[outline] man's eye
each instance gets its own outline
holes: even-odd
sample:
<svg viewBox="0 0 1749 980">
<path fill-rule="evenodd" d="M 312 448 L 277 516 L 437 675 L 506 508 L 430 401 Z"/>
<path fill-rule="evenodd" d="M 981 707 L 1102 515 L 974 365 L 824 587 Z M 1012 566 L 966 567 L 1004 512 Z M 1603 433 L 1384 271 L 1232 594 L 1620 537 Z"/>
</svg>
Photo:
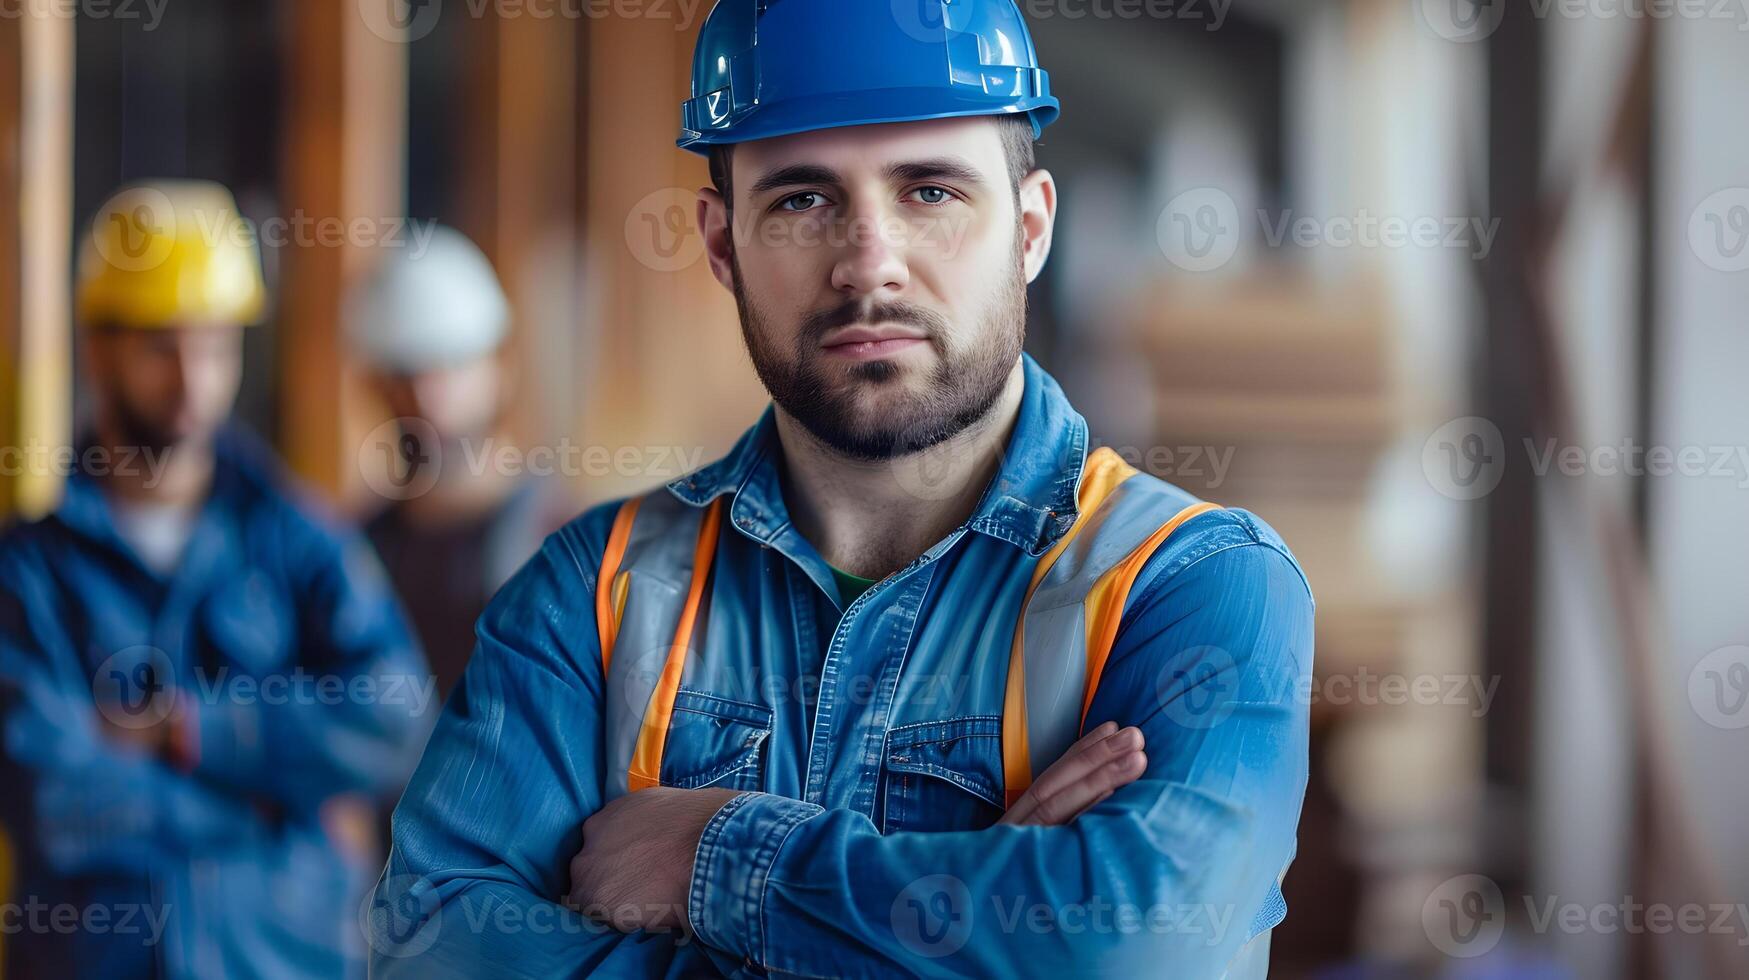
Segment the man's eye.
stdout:
<svg viewBox="0 0 1749 980">
<path fill-rule="evenodd" d="M 916 189 L 913 193 L 921 196 L 921 202 L 927 204 L 938 204 L 945 203 L 953 197 L 946 189 L 936 186 L 927 186 Z"/>
<path fill-rule="evenodd" d="M 778 204 L 780 210 L 795 212 L 810 210 L 816 203 L 824 198 L 818 192 L 802 192 L 786 198 Z"/>
</svg>

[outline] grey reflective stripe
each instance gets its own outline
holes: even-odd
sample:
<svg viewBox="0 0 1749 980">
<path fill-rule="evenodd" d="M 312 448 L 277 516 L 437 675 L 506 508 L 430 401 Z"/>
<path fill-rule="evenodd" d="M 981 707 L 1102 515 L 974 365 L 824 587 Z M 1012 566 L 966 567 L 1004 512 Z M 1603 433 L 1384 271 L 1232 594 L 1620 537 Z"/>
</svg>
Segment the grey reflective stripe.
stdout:
<svg viewBox="0 0 1749 980">
<path fill-rule="evenodd" d="M 606 681 L 605 727 L 606 799 L 613 799 L 628 793 L 628 771 L 635 752 L 645 711 L 663 670 L 688 592 L 703 509 L 684 503 L 663 487 L 642 498 L 619 569 L 629 573 L 628 590 Z M 597 582 L 597 588 L 612 588 L 612 582 Z"/>
<path fill-rule="evenodd" d="M 1117 486 L 1064 549 L 1037 588 L 1026 610 L 1022 637 L 1029 763 L 1035 779 L 1076 741 L 1084 698 L 1088 657 L 1085 602 L 1098 580 L 1143 544 L 1184 506 L 1165 485 L 1138 473 Z"/>
</svg>

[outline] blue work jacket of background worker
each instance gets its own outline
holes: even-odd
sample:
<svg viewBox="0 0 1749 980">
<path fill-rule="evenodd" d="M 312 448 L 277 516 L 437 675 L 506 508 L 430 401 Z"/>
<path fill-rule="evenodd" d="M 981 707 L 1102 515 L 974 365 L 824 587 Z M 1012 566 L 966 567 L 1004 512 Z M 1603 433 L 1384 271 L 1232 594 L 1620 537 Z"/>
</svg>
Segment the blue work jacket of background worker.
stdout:
<svg viewBox="0 0 1749 980">
<path fill-rule="evenodd" d="M 1000 469 L 967 523 L 844 608 L 829 566 L 790 521 L 780 489 L 780 446 L 770 410 L 727 457 L 667 487 L 693 507 L 726 496 L 704 639 L 690 654 L 669 730 L 662 783 L 745 788 L 707 825 L 698 848 L 688 908 L 697 937 L 618 932 L 559 907 L 584 820 L 604 804 L 604 686 L 593 595 L 616 506 L 596 507 L 559 531 L 497 596 L 477 625 L 478 648 L 395 815 L 393 851 L 373 909 L 373 970 L 382 976 L 689 976 L 700 972 L 789 973 L 818 977 L 907 974 L 1217 977 L 1285 914 L 1277 883 L 1290 857 L 1307 774 L 1307 698 L 1312 652 L 1312 598 L 1299 568 L 1275 532 L 1243 510 L 1214 511 L 1186 524 L 1150 557 L 1132 591 L 1085 727 L 1111 720 L 1143 729 L 1148 763 L 1145 774 L 1066 826 L 990 826 L 1002 814 L 1001 757 L 988 706 L 1001 707 L 1005 678 L 967 671 L 980 645 L 999 644 L 1002 664 L 1033 565 L 1073 517 L 1088 431 L 1051 377 L 1026 357 L 1024 400 Z M 884 739 L 898 728 L 955 737 L 958 772 L 892 771 Z"/>
<path fill-rule="evenodd" d="M 355 817 L 348 829 L 369 828 L 369 811 L 339 794 L 380 794 L 405 779 L 435 708 L 422 658 L 366 545 L 294 502 L 266 450 L 235 431 L 219 437 L 212 490 L 197 515 L 182 558 L 167 578 L 152 572 L 116 533 L 110 505 L 94 479 L 75 474 L 56 513 L 0 536 L 0 718 L 4 725 L 0 813 L 17 865 L 10 888 L 5 977 L 334 977 L 363 972 L 357 910 L 378 867 L 357 838 L 341 833 L 341 811 Z M 123 749 L 100 731 L 103 716 L 126 723 L 111 695 L 146 705 L 145 693 L 126 689 L 146 663 L 155 671 L 143 684 L 173 684 L 186 713 L 186 769 L 141 751 Z"/>
</svg>

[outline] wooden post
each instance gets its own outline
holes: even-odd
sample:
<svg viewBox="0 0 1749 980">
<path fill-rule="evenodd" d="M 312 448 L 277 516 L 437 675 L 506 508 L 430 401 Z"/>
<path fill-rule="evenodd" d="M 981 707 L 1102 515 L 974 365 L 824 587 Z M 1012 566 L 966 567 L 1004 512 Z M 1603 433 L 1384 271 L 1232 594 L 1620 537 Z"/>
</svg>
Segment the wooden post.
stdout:
<svg viewBox="0 0 1749 980">
<path fill-rule="evenodd" d="M 583 203 L 584 292 L 579 327 L 577 421 L 573 428 L 591 445 L 622 446 L 673 445 L 707 459 L 724 451 L 754 418 L 767 397 L 744 352 L 733 298 L 711 276 L 694 216 L 695 191 L 709 182 L 704 158 L 675 148 L 681 103 L 688 95 L 691 54 L 699 23 L 679 31 L 672 20 L 610 16 L 590 23 L 587 50 L 587 136 L 582 164 L 588 176 Z M 588 482 L 583 493 L 591 501 L 650 486 L 667 473 L 618 473 Z"/>
<path fill-rule="evenodd" d="M 0 453 L 0 517 L 12 514 L 28 518 L 48 513 L 59 502 L 62 480 L 49 464 L 48 447 L 67 445 L 71 438 L 71 356 L 70 265 L 74 22 L 70 16 L 18 7 L 7 0 L 12 15 L 0 18 Z"/>
<path fill-rule="evenodd" d="M 364 228 L 372 239 L 392 234 L 404 215 L 408 32 L 395 28 L 394 0 L 301 0 L 290 6 L 283 214 L 293 229 L 306 228 L 311 238 L 285 249 L 278 301 L 279 346 L 282 366 L 280 446 L 292 469 L 342 503 L 350 499 L 362 481 L 356 456 L 367 424 L 361 378 L 343 341 L 342 298 L 370 243 L 350 229 Z M 320 231 L 342 229 L 345 234 L 323 236 Z"/>
<path fill-rule="evenodd" d="M 577 228 L 582 177 L 577 166 L 582 110 L 578 76 L 584 23 L 575 17 L 500 16 L 488 6 L 486 16 L 466 23 L 467 72 L 456 156 L 462 163 L 457 190 L 458 227 L 481 247 L 496 268 L 515 314 L 504 357 L 519 395 L 506 406 L 508 428 L 521 442 L 546 443 L 559 436 L 572 411 L 571 365 L 578 313 Z"/>
</svg>

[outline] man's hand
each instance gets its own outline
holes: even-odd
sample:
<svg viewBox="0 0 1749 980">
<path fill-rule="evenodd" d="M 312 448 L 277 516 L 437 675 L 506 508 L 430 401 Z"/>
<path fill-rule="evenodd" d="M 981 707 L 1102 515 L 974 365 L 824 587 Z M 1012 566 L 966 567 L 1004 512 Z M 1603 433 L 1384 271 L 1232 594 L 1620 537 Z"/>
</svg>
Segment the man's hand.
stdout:
<svg viewBox="0 0 1749 980">
<path fill-rule="evenodd" d="M 184 769 L 192 768 L 193 752 L 193 729 L 187 698 L 174 691 L 159 692 L 145 711 L 128 712 L 118 703 L 105 703 L 99 706 L 98 719 L 101 733 L 111 743 L 144 754 L 153 756 Z"/>
<path fill-rule="evenodd" d="M 617 798 L 586 819 L 583 826 L 583 847 L 570 863 L 571 891 L 565 903 L 624 932 L 646 929 L 690 929 L 687 904 L 698 841 L 711 817 L 740 791 L 708 788 L 695 790 L 652 787 Z"/>
<path fill-rule="evenodd" d="M 698 841 L 709 821 L 738 791 L 719 789 L 688 790 L 654 786 L 611 801 L 584 822 L 584 846 L 570 862 L 571 890 L 565 903 L 624 932 L 646 929 L 690 929 L 687 902 Z M 1064 825 L 1141 775 L 1146 765 L 1141 731 L 1109 722 L 1087 734 L 1041 775 L 999 821 L 1007 824 Z"/>
<path fill-rule="evenodd" d="M 1132 782 L 1142 774 L 1146 766 L 1142 732 L 1134 727 L 1119 729 L 1115 722 L 1106 722 L 1074 744 L 1036 780 L 1005 814 L 998 823 L 1025 825 L 1066 825 L 1087 809 L 1107 798 L 1117 789 Z"/>
</svg>

